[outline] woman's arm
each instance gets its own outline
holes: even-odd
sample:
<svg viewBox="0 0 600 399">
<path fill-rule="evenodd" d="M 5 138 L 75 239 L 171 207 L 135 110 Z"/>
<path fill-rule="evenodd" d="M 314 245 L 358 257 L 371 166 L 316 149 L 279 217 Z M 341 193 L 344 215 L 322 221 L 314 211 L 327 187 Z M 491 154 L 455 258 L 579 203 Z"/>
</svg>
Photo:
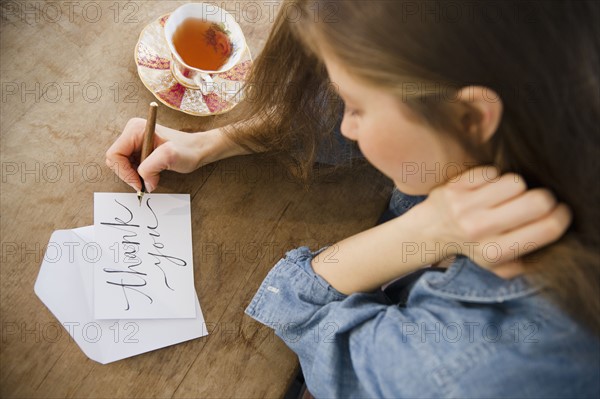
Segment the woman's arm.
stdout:
<svg viewBox="0 0 600 399">
<path fill-rule="evenodd" d="M 137 170 L 131 161 L 141 150 L 146 120 L 141 118 L 132 118 L 127 123 L 122 133 L 106 152 L 106 164 L 125 182 L 138 191 L 141 187 L 140 175 L 144 180 L 147 188 L 150 192 L 158 185 L 159 175 L 162 170 L 170 170 L 182 173 L 189 173 L 204 165 L 233 156 L 248 154 L 252 153 L 228 138 L 224 128 L 218 128 L 196 133 L 188 133 L 157 124 L 155 132 L 156 134 L 153 151 L 147 159 L 138 166 Z M 248 122 L 238 122 L 232 127 L 243 130 Z"/>
<path fill-rule="evenodd" d="M 440 260 L 440 251 L 436 251 L 436 243 L 434 237 L 428 237 L 419 218 L 421 214 L 412 210 L 399 217 L 345 239 L 329 247 L 315 257 L 311 264 L 315 273 L 319 275 L 340 292 L 348 295 L 354 292 L 369 292 L 400 276 L 414 271 L 426 265 Z"/>
<path fill-rule="evenodd" d="M 466 255 L 478 264 L 505 278 L 513 277 L 526 271 L 517 259 L 523 255 L 559 239 L 570 224 L 571 215 L 565 204 L 559 204 L 548 190 L 540 189 L 528 190 L 522 178 L 511 173 L 497 178 L 498 172 L 482 172 L 484 168 L 475 168 L 464 173 L 453 181 L 433 190 L 425 201 L 417 205 L 402 216 L 348 238 L 324 250 L 313 259 L 311 264 L 314 271 L 341 293 L 369 292 L 394 279 L 427 265 L 457 254 Z"/>
</svg>

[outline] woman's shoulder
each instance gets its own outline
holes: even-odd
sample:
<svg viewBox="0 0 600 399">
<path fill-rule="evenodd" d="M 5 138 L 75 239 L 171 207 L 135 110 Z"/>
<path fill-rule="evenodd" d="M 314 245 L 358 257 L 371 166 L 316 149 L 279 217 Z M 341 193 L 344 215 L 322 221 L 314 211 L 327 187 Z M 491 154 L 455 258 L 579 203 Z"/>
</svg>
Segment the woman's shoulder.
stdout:
<svg viewBox="0 0 600 399">
<path fill-rule="evenodd" d="M 353 364 L 358 364 L 366 359 L 378 359 L 362 370 L 357 366 L 354 371 L 365 381 L 373 379 L 385 395 L 392 396 L 398 392 L 409 396 L 476 397 L 598 397 L 600 368 L 600 340 L 566 318 L 559 317 L 553 321 L 548 315 L 540 314 L 541 308 L 523 304 L 517 305 L 509 302 L 524 302 L 536 298 L 536 293 L 526 299 L 517 299 L 495 304 L 489 303 L 480 304 L 447 300 L 421 303 L 419 307 L 390 305 L 367 323 L 358 323 L 350 335 L 350 351 Z M 341 302 L 362 302 L 367 298 L 361 294 L 351 296 Z"/>
<path fill-rule="evenodd" d="M 415 283 L 408 296 L 405 307 L 409 313 L 414 313 L 414 319 L 444 323 L 453 326 L 459 322 L 470 327 L 468 330 L 480 330 L 484 340 L 507 340 L 512 342 L 535 343 L 539 341 L 551 342 L 576 337 L 580 340 L 599 340 L 570 317 L 552 300 L 546 287 L 524 276 L 507 279 L 503 279 L 486 269 L 480 267 L 467 258 L 461 257 L 443 273 L 425 273 Z"/>
<path fill-rule="evenodd" d="M 579 329 L 566 328 L 560 333 L 535 333 L 550 327 L 541 325 L 516 325 L 511 327 L 510 337 L 506 339 L 497 339 L 488 337 L 468 345 L 459 353 L 447 358 L 432 372 L 432 376 L 445 396 L 458 397 L 566 397 L 570 398 L 600 397 L 600 340 Z"/>
<path fill-rule="evenodd" d="M 428 383 L 434 384 L 444 396 L 472 397 L 499 396 L 539 397 L 550 396 L 597 396 L 600 391 L 600 339 L 583 328 L 565 314 L 546 297 L 543 287 L 534 285 L 523 278 L 504 280 L 464 258 L 455 263 L 445 273 L 424 273 L 411 290 L 405 307 L 391 311 L 390 324 L 380 330 L 391 341 L 398 352 L 405 352 L 409 346 L 427 369 Z M 393 316 L 395 312 L 402 315 L 396 319 L 395 334 Z"/>
</svg>

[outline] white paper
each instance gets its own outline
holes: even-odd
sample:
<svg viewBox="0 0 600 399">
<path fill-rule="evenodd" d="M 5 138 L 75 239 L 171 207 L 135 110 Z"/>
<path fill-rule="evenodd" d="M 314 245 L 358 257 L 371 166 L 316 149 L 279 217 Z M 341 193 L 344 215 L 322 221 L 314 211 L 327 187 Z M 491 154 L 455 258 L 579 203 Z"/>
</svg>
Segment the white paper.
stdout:
<svg viewBox="0 0 600 399">
<path fill-rule="evenodd" d="M 207 335 L 207 329 L 196 293 L 193 301 L 196 311 L 196 318 L 190 319 L 94 320 L 93 315 L 93 285 L 94 269 L 99 259 L 93 249 L 95 247 L 94 226 L 87 226 L 80 229 L 55 231 L 50 239 L 35 286 L 36 294 L 55 316 L 82 350 L 90 359 L 104 364 Z"/>
<path fill-rule="evenodd" d="M 94 217 L 95 239 L 101 250 L 101 261 L 96 263 L 94 270 L 94 315 L 97 319 L 196 318 L 191 229 L 190 199 L 188 194 L 145 194 L 141 206 L 135 193 L 94 193 Z"/>
</svg>

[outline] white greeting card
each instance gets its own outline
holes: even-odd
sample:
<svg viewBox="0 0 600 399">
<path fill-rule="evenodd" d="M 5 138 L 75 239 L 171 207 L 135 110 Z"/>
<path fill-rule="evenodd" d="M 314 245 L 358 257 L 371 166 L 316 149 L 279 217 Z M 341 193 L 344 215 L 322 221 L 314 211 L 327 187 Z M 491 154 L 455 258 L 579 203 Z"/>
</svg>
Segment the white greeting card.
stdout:
<svg viewBox="0 0 600 399">
<path fill-rule="evenodd" d="M 95 319 L 147 319 L 196 318 L 196 294 L 194 286 L 192 248 L 190 199 L 188 194 L 145 194 L 140 204 L 136 193 L 94 193 L 94 226 L 95 240 L 101 251 L 101 260 L 94 265 L 94 279 L 93 306 Z"/>
</svg>

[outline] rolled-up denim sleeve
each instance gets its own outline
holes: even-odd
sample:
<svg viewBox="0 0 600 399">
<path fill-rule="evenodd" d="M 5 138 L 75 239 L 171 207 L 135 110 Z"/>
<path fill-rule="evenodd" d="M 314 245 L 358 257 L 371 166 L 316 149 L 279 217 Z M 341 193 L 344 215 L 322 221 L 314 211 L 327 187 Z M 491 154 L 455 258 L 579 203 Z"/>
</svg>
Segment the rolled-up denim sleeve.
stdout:
<svg viewBox="0 0 600 399">
<path fill-rule="evenodd" d="M 338 291 L 313 271 L 311 264 L 312 259 L 326 248 L 313 252 L 307 247 L 301 247 L 290 251 L 273 267 L 264 280 L 245 312 L 247 314 L 258 321 L 274 329 L 279 333 L 293 325 L 304 323 L 309 319 L 321 308 L 331 302 L 343 300 L 346 296 Z"/>
<path fill-rule="evenodd" d="M 422 381 L 413 365 L 419 354 L 412 346 L 402 343 L 402 331 L 398 323 L 408 319 L 397 306 L 390 304 L 382 293 L 360 293 L 347 296 L 339 292 L 313 271 L 311 264 L 313 257 L 324 249 L 312 252 L 304 246 L 287 253 L 268 274 L 246 310 L 246 314 L 275 330 L 276 334 L 297 354 L 309 389 L 315 397 L 394 397 L 400 392 L 410 395 L 428 393 L 403 379 L 399 380 L 396 375 L 404 363 L 407 367 L 403 374 L 413 381 Z"/>
</svg>

